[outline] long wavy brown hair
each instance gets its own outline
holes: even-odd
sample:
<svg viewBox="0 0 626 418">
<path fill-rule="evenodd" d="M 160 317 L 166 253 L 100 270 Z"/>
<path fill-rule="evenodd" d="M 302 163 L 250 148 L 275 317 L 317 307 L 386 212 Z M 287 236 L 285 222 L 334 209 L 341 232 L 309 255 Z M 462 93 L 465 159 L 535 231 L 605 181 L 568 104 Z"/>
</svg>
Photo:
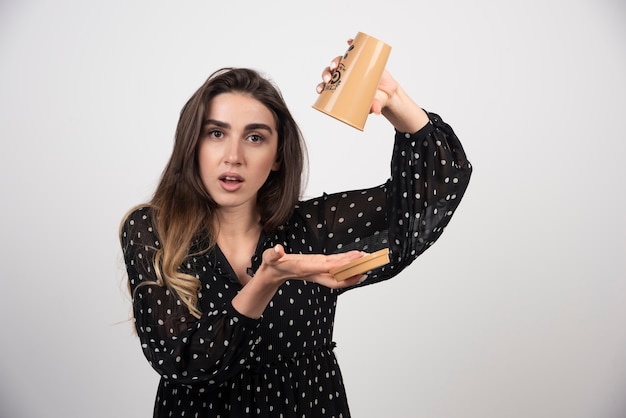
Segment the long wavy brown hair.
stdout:
<svg viewBox="0 0 626 418">
<path fill-rule="evenodd" d="M 176 294 L 194 316 L 199 317 L 201 313 L 197 305 L 200 284 L 197 278 L 180 270 L 181 264 L 192 253 L 203 253 L 215 245 L 214 217 L 217 206 L 203 185 L 199 175 L 198 144 L 209 103 L 217 95 L 230 92 L 246 94 L 264 104 L 274 115 L 278 133 L 278 145 L 277 158 L 280 165 L 278 171 L 272 171 L 258 193 L 257 200 L 262 227 L 266 231 L 271 231 L 286 223 L 300 197 L 303 184 L 303 173 L 306 161 L 306 151 L 301 131 L 290 113 L 280 92 L 274 84 L 255 70 L 241 68 L 224 68 L 213 73 L 188 101 L 182 109 L 175 134 L 175 141 L 171 157 L 164 170 L 153 197 L 148 205 L 152 210 L 154 227 L 162 246 L 156 250 L 154 263 L 158 285 L 166 286 Z"/>
</svg>

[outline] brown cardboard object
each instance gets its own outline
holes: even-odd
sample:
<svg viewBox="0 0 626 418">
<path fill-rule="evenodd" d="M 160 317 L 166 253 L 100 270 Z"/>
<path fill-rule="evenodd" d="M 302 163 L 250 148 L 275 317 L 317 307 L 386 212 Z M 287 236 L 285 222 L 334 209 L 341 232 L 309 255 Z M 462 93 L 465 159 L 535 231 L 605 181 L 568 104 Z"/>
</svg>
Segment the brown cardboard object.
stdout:
<svg viewBox="0 0 626 418">
<path fill-rule="evenodd" d="M 363 131 L 379 83 L 391 51 L 391 46 L 372 36 L 359 31 L 342 58 L 337 68 L 332 74 L 332 78 L 326 85 L 314 104 L 314 108 L 357 129 Z"/>
<path fill-rule="evenodd" d="M 387 248 L 365 255 L 358 259 L 336 268 L 330 270 L 330 273 L 334 276 L 337 281 L 342 281 L 354 276 L 363 274 L 369 271 L 387 264 L 390 262 L 389 255 L 389 249 Z"/>
</svg>

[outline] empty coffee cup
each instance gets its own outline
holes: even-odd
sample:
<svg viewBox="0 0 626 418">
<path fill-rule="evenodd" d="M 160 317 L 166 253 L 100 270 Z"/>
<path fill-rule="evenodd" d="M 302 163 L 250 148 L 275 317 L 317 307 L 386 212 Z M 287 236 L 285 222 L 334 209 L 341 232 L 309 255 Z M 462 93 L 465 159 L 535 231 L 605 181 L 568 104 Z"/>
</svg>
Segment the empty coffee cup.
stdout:
<svg viewBox="0 0 626 418">
<path fill-rule="evenodd" d="M 386 65 L 391 49 L 389 45 L 365 33 L 359 32 L 356 36 L 333 73 L 330 81 L 327 84 L 312 107 L 353 127 L 363 131 L 377 87 Z"/>
</svg>

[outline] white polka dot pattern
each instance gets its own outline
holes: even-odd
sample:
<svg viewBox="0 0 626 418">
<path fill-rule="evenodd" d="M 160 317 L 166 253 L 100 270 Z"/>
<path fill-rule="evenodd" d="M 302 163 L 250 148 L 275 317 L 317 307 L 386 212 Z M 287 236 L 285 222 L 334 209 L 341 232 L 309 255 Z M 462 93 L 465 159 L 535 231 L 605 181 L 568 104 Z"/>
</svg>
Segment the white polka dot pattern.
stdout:
<svg viewBox="0 0 626 418">
<path fill-rule="evenodd" d="M 234 416 L 291 417 L 350 417 L 349 410 L 340 370 L 334 355 L 332 335 L 337 298 L 340 292 L 299 280 L 288 281 L 282 285 L 259 320 L 253 320 L 237 313 L 230 302 L 241 288 L 232 269 L 218 247 L 203 256 L 189 256 L 180 269 L 200 279 L 199 305 L 204 315 L 199 319 L 192 317 L 170 290 L 157 286 L 137 286 L 141 283 L 156 280 L 152 263 L 154 250 L 161 245 L 152 227 L 149 209 L 138 209 L 125 220 L 121 237 L 131 290 L 135 291 L 134 310 L 137 330 L 144 354 L 154 369 L 162 376 L 155 404 L 155 416 L 218 417 Z M 452 129 L 435 114 L 429 114 L 431 123 L 414 135 L 396 133 L 389 182 L 377 187 L 327 195 L 300 203 L 289 222 L 279 230 L 263 234 L 251 263 L 253 272 L 259 267 L 263 250 L 280 243 L 291 253 L 335 253 L 357 248 L 370 252 L 385 247 L 390 247 L 391 263 L 370 273 L 368 279 L 359 286 L 375 283 L 395 276 L 438 239 L 456 209 L 469 181 L 471 167 Z"/>
</svg>

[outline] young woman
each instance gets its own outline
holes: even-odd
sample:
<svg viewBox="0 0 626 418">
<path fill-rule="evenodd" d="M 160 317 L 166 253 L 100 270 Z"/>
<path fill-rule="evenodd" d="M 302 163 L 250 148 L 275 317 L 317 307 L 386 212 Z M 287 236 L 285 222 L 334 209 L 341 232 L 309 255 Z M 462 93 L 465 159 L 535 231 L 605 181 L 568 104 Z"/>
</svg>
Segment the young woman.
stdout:
<svg viewBox="0 0 626 418">
<path fill-rule="evenodd" d="M 161 377 L 154 412 L 155 417 L 265 416 L 270 417 L 349 417 L 350 413 L 340 371 L 333 352 L 333 323 L 337 299 L 341 292 L 394 277 L 437 240 L 450 220 L 469 182 L 471 167 L 453 130 L 436 115 L 426 112 L 413 102 L 387 71 L 383 74 L 371 111 L 385 116 L 396 129 L 390 179 L 377 187 L 322 196 L 308 201 L 299 201 L 304 157 L 303 137 L 277 89 L 254 70 L 235 68 L 216 71 L 183 107 L 176 132 L 174 149 L 151 202 L 132 210 L 122 222 L 120 236 L 127 269 L 138 335 L 146 358 Z M 328 271 L 381 248 L 389 248 L 390 263 L 365 275 L 337 281 Z M 340 60 L 339 56 L 321 74 L 326 83 Z"/>
</svg>

